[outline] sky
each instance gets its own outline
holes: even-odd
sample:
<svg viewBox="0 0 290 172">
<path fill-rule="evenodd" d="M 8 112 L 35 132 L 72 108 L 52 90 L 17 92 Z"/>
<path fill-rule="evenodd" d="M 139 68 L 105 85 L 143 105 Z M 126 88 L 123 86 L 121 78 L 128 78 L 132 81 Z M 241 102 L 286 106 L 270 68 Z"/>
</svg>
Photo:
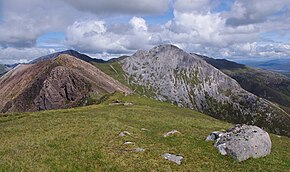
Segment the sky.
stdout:
<svg viewBox="0 0 290 172">
<path fill-rule="evenodd" d="M 261 60 L 290 58 L 290 0 L 284 0 L 94 0 L 0 0 L 0 63 L 4 64 L 23 63 L 47 54 L 68 49 L 73 49 L 96 58 L 108 59 L 126 54 L 130 55 L 140 49 L 146 50 L 160 44 L 173 44 L 188 52 L 192 52 L 216 58 L 223 58 L 233 60 Z"/>
</svg>

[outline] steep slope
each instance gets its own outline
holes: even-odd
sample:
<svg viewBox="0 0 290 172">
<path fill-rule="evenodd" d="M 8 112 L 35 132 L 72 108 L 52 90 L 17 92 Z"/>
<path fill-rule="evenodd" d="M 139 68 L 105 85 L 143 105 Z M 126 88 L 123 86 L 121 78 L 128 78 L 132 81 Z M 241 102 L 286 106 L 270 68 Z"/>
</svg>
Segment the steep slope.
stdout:
<svg viewBox="0 0 290 172">
<path fill-rule="evenodd" d="M 128 82 L 135 91 L 161 101 L 168 101 L 183 107 L 187 107 L 198 110 L 214 117 L 220 119 L 236 123 L 241 123 L 254 124 L 265 128 L 275 133 L 290 136 L 290 118 L 288 114 L 276 105 L 264 99 L 258 97 L 242 89 L 238 83 L 234 80 L 217 69 L 207 63 L 196 55 L 191 55 L 172 45 L 160 45 L 148 51 L 138 51 L 132 56 L 121 61 L 124 72 L 125 71 Z"/>
<path fill-rule="evenodd" d="M 104 63 L 105 61 L 101 59 L 98 59 L 92 58 L 86 55 L 73 50 L 67 50 L 65 51 L 57 52 L 55 53 L 40 57 L 30 62 L 32 64 L 42 61 L 56 58 L 57 57 L 60 55 L 64 54 L 72 56 L 84 61 L 89 62 Z"/>
<path fill-rule="evenodd" d="M 120 83 L 102 72 L 92 65 L 86 62 L 65 54 L 62 54 L 55 58 L 46 60 L 43 60 L 33 64 L 23 64 L 18 66 L 4 75 L 4 76 L 0 78 L 0 112 L 25 111 L 33 111 L 49 109 L 53 109 L 73 107 L 78 105 L 87 104 L 89 100 L 93 99 L 96 101 L 106 94 L 118 91 L 126 93 L 130 93 L 130 89 Z"/>
<path fill-rule="evenodd" d="M 240 84 L 242 88 L 260 97 L 262 97 L 271 101 L 279 104 L 285 107 L 290 108 L 290 78 L 278 73 L 266 70 L 247 67 L 243 65 L 233 62 L 227 60 L 215 59 L 203 56 L 200 56 L 207 62 L 217 68 L 221 70 L 226 74 L 234 79 Z M 232 65 L 226 65 L 230 63 Z M 229 66 L 231 67 L 224 67 Z"/>
</svg>

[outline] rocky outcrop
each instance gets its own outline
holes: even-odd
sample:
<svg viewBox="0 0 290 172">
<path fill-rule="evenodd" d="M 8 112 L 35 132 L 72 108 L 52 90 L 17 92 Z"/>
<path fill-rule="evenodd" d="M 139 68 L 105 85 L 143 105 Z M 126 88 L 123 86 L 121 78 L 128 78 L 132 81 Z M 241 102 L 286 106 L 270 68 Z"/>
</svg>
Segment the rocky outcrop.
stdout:
<svg viewBox="0 0 290 172">
<path fill-rule="evenodd" d="M 290 118 L 286 112 L 274 104 L 264 99 L 258 97 L 242 89 L 238 83 L 234 80 L 206 62 L 198 56 L 189 54 L 178 48 L 172 45 L 159 45 L 148 51 L 138 51 L 133 55 L 121 61 L 122 67 L 125 72 L 128 82 L 136 92 L 161 101 L 167 101 L 175 104 L 181 107 L 188 107 L 199 111 L 220 119 L 235 123 L 241 123 L 254 124 L 267 129 L 274 133 L 286 135 L 290 136 Z"/>
<path fill-rule="evenodd" d="M 18 112 L 65 108 L 73 107 L 85 104 L 92 94 L 96 98 L 100 98 L 105 95 L 115 92 L 131 93 L 131 90 L 109 76 L 105 74 L 94 66 L 86 62 L 69 55 L 64 54 L 57 57 L 58 58 L 49 59 L 40 61 L 34 64 L 26 64 L 20 65 L 7 73 L 2 77 L 0 79 L 0 112 Z"/>
<path fill-rule="evenodd" d="M 207 137 L 206 141 L 215 140 L 214 147 L 223 155 L 228 155 L 235 159 L 239 161 L 243 161 L 249 158 L 258 158 L 263 157 L 271 153 L 271 141 L 269 136 L 267 132 L 256 126 L 242 125 L 236 125 L 235 127 L 231 128 L 224 133 L 220 132 L 213 132 Z"/>
</svg>

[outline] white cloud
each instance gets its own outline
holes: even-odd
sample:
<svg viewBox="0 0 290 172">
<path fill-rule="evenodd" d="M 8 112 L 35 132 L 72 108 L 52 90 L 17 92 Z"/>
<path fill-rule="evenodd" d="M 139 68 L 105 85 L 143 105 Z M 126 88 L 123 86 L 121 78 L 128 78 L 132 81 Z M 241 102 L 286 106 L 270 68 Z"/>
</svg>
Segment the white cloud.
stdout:
<svg viewBox="0 0 290 172">
<path fill-rule="evenodd" d="M 126 27 L 130 27 L 126 33 L 122 33 L 114 32 L 114 30 L 108 31 L 107 25 L 104 21 L 94 20 L 81 21 L 77 21 L 72 25 L 67 28 L 66 35 L 67 44 L 79 50 L 86 51 L 91 53 L 95 53 L 97 52 L 101 53 L 105 52 L 112 53 L 127 53 L 132 52 L 138 49 L 146 47 L 150 39 L 150 35 L 147 31 L 147 26 L 145 21 L 143 18 L 133 17 L 129 22 L 128 26 Z"/>
<path fill-rule="evenodd" d="M 1 64 L 9 64 L 22 63 L 26 63 L 38 57 L 49 54 L 54 53 L 55 51 L 54 49 L 38 48 L 14 48 L 11 47 L 7 48 L 0 48 L 0 60 Z"/>
<path fill-rule="evenodd" d="M 142 18 L 136 17 L 134 16 L 129 22 L 129 24 L 133 27 L 134 31 L 138 32 L 147 31 L 148 29 L 147 24 L 146 26 L 146 21 Z"/>
<path fill-rule="evenodd" d="M 70 23 L 75 19 L 78 14 L 77 11 L 64 5 L 55 0 L 52 0 L 48 3 L 47 1 L 39 0 L 11 0 L 7 1 L 3 1 L 1 5 L 2 22 L 0 24 L 0 46 L 5 47 L 34 47 L 37 37 L 48 31 L 61 31 L 65 29 L 69 23 Z"/>
<path fill-rule="evenodd" d="M 53 42 L 41 43 L 36 45 L 46 45 L 55 47 L 63 45 L 74 48 L 81 51 L 93 54 L 98 53 L 108 57 L 108 54 L 115 54 L 132 53 L 139 49 L 147 49 L 157 44 L 170 43 L 175 44 L 188 51 L 200 53 L 216 57 L 240 58 L 247 57 L 267 57 L 271 56 L 280 57 L 286 57 L 289 52 L 289 45 L 286 43 L 280 43 L 275 40 L 268 37 L 266 43 L 261 34 L 267 32 L 275 32 L 290 29 L 290 0 L 284 0 L 275 1 L 271 0 L 258 1 L 246 0 L 235 0 L 229 11 L 216 12 L 211 9 L 216 8 L 217 1 L 209 0 L 160 0 L 156 1 L 150 0 L 143 1 L 139 0 L 126 0 L 122 1 L 110 0 L 101 0 L 97 1 L 85 0 L 81 1 L 73 0 L 53 0 L 49 1 L 39 0 L 12 0 L 2 1 L 1 0 L 0 43 L 1 50 L 0 57 L 0 61 L 7 61 L 9 52 L 13 56 L 11 61 L 18 61 L 24 57 L 30 59 L 35 58 L 39 54 L 50 52 L 43 49 L 37 49 L 35 43 L 38 37 L 48 32 L 64 32 L 66 36 L 64 43 Z M 153 23 L 148 16 L 157 16 L 167 10 L 170 2 L 173 2 L 173 18 L 170 18 L 166 24 Z M 22 52 L 26 55 L 23 56 L 18 52 Z M 146 17 L 139 17 L 146 14 Z M 144 18 L 148 18 L 147 22 Z"/>
</svg>

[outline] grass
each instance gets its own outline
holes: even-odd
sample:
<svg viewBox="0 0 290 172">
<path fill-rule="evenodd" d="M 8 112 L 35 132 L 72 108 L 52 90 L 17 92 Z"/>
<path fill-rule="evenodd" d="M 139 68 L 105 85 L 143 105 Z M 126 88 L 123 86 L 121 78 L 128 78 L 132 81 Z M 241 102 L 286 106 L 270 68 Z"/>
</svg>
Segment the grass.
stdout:
<svg viewBox="0 0 290 172">
<path fill-rule="evenodd" d="M 31 113 L 20 113 L 10 114 L 0 117 L 1 140 L 0 145 L 0 171 L 276 171 L 290 171 L 290 138 L 271 136 L 273 146 L 272 152 L 269 156 L 257 159 L 250 159 L 239 163 L 227 156 L 220 155 L 213 146 L 213 142 L 204 142 L 205 137 L 214 130 L 226 129 L 232 125 L 191 110 L 160 102 L 135 95 L 125 97 L 120 94 L 115 94 L 101 104 L 72 109 L 46 111 Z M 164 153 L 172 153 L 184 156 L 183 164 L 177 165 L 164 159 L 160 155 Z M 162 134 L 175 129 L 183 134 L 174 137 L 164 138 Z M 109 105 L 114 100 L 133 103 L 133 106 Z M 129 131 L 131 135 L 123 137 L 116 136 L 123 130 Z M 144 148 L 146 152 L 135 152 L 131 150 L 138 147 Z M 133 141 L 135 145 L 122 145 L 127 141 Z M 144 132 L 140 129 L 145 128 L 149 130 Z"/>
<path fill-rule="evenodd" d="M 97 63 L 93 62 L 95 63 L 91 63 L 103 72 L 108 75 L 117 80 L 121 83 L 125 85 L 130 87 L 125 77 L 125 74 L 120 63 L 118 62 L 113 62 L 101 63 Z"/>
</svg>

